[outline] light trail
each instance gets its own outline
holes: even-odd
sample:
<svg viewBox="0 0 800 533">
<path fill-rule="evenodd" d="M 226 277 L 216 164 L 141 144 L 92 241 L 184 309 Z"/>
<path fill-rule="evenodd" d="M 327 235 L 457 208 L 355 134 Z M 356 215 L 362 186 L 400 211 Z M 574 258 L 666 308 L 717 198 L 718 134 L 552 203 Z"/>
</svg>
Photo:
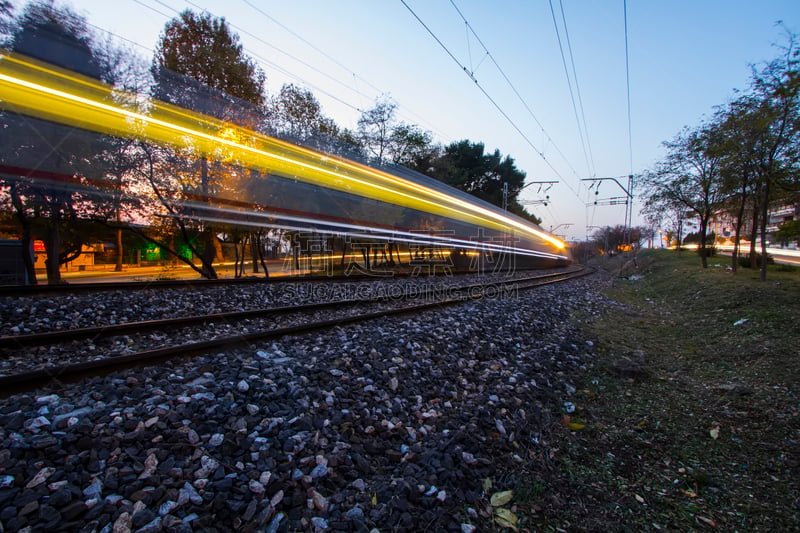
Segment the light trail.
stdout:
<svg viewBox="0 0 800 533">
<path fill-rule="evenodd" d="M 109 135 L 130 138 L 191 150 L 218 160 L 227 161 L 334 190 L 408 208 L 502 232 L 517 231 L 523 236 L 531 237 L 560 251 L 566 247 L 564 242 L 530 224 L 427 186 L 359 163 L 294 145 L 208 116 L 152 99 L 146 102 L 146 112 L 125 106 L 126 101 L 142 103 L 139 96 L 120 92 L 97 81 L 4 50 L 0 55 L 0 106 L 11 111 Z"/>
</svg>

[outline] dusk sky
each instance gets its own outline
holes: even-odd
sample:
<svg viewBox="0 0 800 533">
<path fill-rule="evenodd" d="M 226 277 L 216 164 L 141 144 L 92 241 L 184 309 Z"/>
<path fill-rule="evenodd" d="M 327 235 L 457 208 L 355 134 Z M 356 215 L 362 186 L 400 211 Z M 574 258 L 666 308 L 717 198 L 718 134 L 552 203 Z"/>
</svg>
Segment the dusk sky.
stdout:
<svg viewBox="0 0 800 533">
<path fill-rule="evenodd" d="M 399 105 L 399 119 L 430 131 L 440 143 L 469 139 L 513 157 L 530 182 L 555 180 L 549 205 L 528 208 L 543 219 L 542 228 L 570 238 L 585 239 L 588 226 L 622 224 L 624 206 L 585 207 L 594 197 L 581 179 L 612 176 L 622 180 L 651 166 L 664 154 L 661 143 L 674 137 L 684 126 L 695 126 L 750 83 L 751 67 L 777 57 L 789 31 L 800 32 L 800 3 L 796 0 L 628 0 L 627 8 L 632 147 L 629 151 L 624 1 L 506 0 L 492 2 L 473 0 L 298 0 L 75 0 L 68 4 L 95 26 L 135 43 L 134 50 L 148 61 L 166 22 L 184 8 L 224 16 L 241 39 L 246 51 L 266 73 L 268 94 L 275 95 L 286 82 L 309 88 L 321 102 L 324 112 L 341 126 L 354 129 L 360 111 L 373 106 L 378 95 L 387 94 Z M 554 12 L 580 121 L 579 130 L 552 13 Z M 625 195 L 612 181 L 602 183 L 600 198 Z M 544 198 L 545 190 L 531 184 L 520 196 L 527 201 Z M 574 80 L 567 34 L 578 82 Z M 633 223 L 640 222 L 636 205 Z M 477 83 L 464 72 L 471 71 Z"/>
</svg>

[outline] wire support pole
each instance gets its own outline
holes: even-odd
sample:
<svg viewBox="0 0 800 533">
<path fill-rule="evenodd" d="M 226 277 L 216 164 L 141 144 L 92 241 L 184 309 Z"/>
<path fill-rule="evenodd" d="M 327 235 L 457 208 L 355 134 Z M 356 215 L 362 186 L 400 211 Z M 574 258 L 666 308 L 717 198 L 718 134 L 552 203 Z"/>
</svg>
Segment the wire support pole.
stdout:
<svg viewBox="0 0 800 533">
<path fill-rule="evenodd" d="M 628 180 L 627 189 L 616 177 L 607 177 L 582 179 L 581 181 L 589 181 L 593 182 L 612 181 L 617 184 L 626 196 L 624 203 L 626 204 L 624 219 L 624 240 L 627 245 L 629 240 L 630 227 L 632 223 L 633 197 L 633 176 L 632 174 L 628 176 Z M 612 198 L 610 203 L 605 203 L 601 205 L 616 205 L 623 202 L 619 201 L 615 201 L 619 198 Z"/>
</svg>

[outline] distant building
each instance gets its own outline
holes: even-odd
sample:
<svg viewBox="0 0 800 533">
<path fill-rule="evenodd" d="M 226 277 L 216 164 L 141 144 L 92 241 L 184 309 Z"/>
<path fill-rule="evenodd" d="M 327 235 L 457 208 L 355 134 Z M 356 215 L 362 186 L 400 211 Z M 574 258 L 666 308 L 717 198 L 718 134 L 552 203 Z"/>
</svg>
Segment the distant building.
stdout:
<svg viewBox="0 0 800 533">
<path fill-rule="evenodd" d="M 770 209 L 768 213 L 769 218 L 767 223 L 766 232 L 773 235 L 778 230 L 780 225 L 786 222 L 798 219 L 798 215 L 800 215 L 800 204 L 786 203 L 782 205 L 776 206 Z"/>
<path fill-rule="evenodd" d="M 61 270 L 65 272 L 71 272 L 84 270 L 89 266 L 95 265 L 95 254 L 103 252 L 103 243 L 93 245 L 83 245 L 81 253 L 76 259 L 61 266 Z M 33 266 L 37 269 L 45 269 L 47 256 L 43 241 L 38 240 L 34 242 L 34 255 L 35 261 Z"/>
<path fill-rule="evenodd" d="M 774 235 L 783 223 L 800 219 L 800 203 L 782 202 L 774 204 L 768 209 L 766 231 L 768 241 L 774 240 Z M 710 220 L 708 229 L 709 233 L 714 233 L 718 242 L 734 241 L 735 236 L 735 226 L 736 220 L 734 216 L 727 212 L 720 212 Z M 749 239 L 752 228 L 752 208 L 748 207 L 745 211 L 740 238 L 745 241 Z"/>
</svg>

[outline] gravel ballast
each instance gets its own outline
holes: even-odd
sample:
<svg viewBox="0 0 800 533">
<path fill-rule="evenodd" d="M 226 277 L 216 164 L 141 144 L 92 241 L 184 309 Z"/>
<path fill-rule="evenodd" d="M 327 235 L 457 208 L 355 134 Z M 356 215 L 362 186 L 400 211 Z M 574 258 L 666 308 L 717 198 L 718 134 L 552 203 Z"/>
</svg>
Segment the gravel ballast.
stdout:
<svg viewBox="0 0 800 533">
<path fill-rule="evenodd" d="M 411 316 L 394 317 L 220 353 L 180 360 L 0 399 L 0 531 L 8 531 L 449 531 L 471 531 L 479 524 L 484 480 L 491 479 L 496 490 L 515 487 L 521 467 L 533 461 L 543 433 L 554 423 L 575 391 L 573 376 L 592 363 L 592 342 L 579 338 L 570 318 L 574 313 L 597 314 L 605 304 L 595 287 L 599 282 L 594 276 L 493 299 L 489 298 Z M 106 295 L 108 308 L 118 304 Z"/>
</svg>

